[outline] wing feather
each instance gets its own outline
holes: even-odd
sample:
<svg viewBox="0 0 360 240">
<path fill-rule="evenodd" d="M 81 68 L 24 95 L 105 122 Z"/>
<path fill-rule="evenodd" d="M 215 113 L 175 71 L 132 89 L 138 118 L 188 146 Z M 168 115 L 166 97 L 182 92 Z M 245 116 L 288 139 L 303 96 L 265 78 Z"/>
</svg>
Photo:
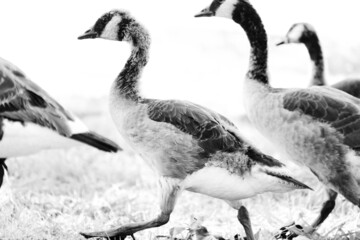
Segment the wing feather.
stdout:
<svg viewBox="0 0 360 240">
<path fill-rule="evenodd" d="M 205 151 L 201 155 L 205 157 L 208 157 L 217 152 L 233 152 L 240 151 L 248 156 L 252 160 L 260 164 L 270 166 L 283 166 L 280 162 L 266 155 L 261 153 L 247 144 L 241 137 L 235 125 L 225 117 L 199 105 L 194 104 L 190 102 L 171 100 L 162 101 L 160 100 L 146 100 L 148 107 L 148 114 L 150 119 L 159 122 L 165 122 L 171 124 L 183 132 L 188 134 L 198 141 L 198 145 Z"/>
<path fill-rule="evenodd" d="M 325 122 L 334 128 L 344 136 L 344 143 L 355 150 L 360 150 L 360 136 L 359 138 L 360 130 L 360 101 L 357 99 L 347 94 L 335 89 L 333 90 L 326 87 L 313 87 L 311 88 L 284 93 L 283 104 L 284 108 L 290 111 L 297 111 L 309 116 L 321 122 Z"/>
<path fill-rule="evenodd" d="M 67 122 L 74 120 L 71 114 L 64 109 L 60 104 L 53 99 L 41 88 L 26 77 L 17 67 L 2 59 L 0 59 L 0 116 L 15 121 L 20 121 L 24 123 L 29 122 L 33 123 L 52 129 L 65 136 L 70 136 L 72 132 Z"/>
<path fill-rule="evenodd" d="M 187 102 L 170 100 L 168 101 L 159 101 L 155 100 L 148 104 L 148 112 L 150 119 L 160 122 L 166 122 L 173 125 L 185 133 L 189 134 L 199 141 L 200 146 L 210 153 L 214 153 L 219 150 L 222 151 L 234 151 L 242 148 L 243 144 L 243 141 L 226 130 L 226 126 L 220 123 L 220 119 L 216 114 L 198 106 Z"/>
</svg>

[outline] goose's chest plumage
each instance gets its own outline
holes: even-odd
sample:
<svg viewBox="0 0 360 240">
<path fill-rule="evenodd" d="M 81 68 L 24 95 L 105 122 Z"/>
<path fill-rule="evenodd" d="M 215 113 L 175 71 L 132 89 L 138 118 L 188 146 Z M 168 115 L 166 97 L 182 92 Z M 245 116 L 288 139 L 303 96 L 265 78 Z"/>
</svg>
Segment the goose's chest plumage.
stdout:
<svg viewBox="0 0 360 240">
<path fill-rule="evenodd" d="M 205 164 L 198 157 L 202 150 L 192 136 L 184 133 L 177 128 L 170 124 L 165 122 L 156 122 L 149 118 L 147 104 L 137 103 L 129 103 L 117 97 L 110 100 L 110 111 L 113 119 L 121 135 L 131 146 L 135 151 L 141 155 L 148 165 L 161 175 L 178 178 L 185 178 L 187 174 L 192 173 L 200 168 Z"/>
</svg>

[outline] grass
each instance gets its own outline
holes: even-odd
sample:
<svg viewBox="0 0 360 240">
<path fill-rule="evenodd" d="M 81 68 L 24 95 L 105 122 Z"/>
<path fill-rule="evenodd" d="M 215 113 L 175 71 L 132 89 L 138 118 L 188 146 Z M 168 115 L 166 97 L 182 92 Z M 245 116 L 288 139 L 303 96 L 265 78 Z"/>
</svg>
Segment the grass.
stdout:
<svg viewBox="0 0 360 240">
<path fill-rule="evenodd" d="M 127 151 L 116 154 L 107 154 L 85 147 L 75 149 L 46 151 L 24 158 L 17 158 L 8 160 L 13 199 L 2 205 L 0 209 L 0 239 L 83 239 L 77 232 L 84 231 L 101 230 L 127 223 L 150 219 L 158 213 L 156 176 L 134 153 Z M 270 239 L 278 228 L 294 220 L 298 223 L 308 223 L 315 218 L 324 200 L 326 195 L 320 184 L 313 177 L 294 168 L 295 175 L 313 187 L 316 191 L 296 191 L 284 194 L 275 194 L 267 193 L 244 201 L 251 215 L 254 231 L 259 233 L 259 239 Z M 198 194 L 184 192 L 180 198 L 169 223 L 165 226 L 136 233 L 137 239 L 153 239 L 158 235 L 169 235 L 170 228 L 177 227 L 185 227 L 189 225 L 192 217 L 203 219 L 202 224 L 207 227 L 210 232 L 232 239 L 235 234 L 240 233 L 243 237 L 244 233 L 236 218 L 236 212 L 223 201 Z M 358 239 L 355 234 L 350 233 L 360 231 L 359 210 L 339 196 L 335 210 L 318 231 L 320 235 L 319 239 Z M 87 114 L 78 110 L 79 115 L 83 117 L 89 126 L 115 139 L 119 138 L 113 126 L 108 124 L 98 124 L 110 120 L 106 113 L 100 111 Z M 103 109 L 102 104 L 98 104 L 98 109 Z"/>
</svg>

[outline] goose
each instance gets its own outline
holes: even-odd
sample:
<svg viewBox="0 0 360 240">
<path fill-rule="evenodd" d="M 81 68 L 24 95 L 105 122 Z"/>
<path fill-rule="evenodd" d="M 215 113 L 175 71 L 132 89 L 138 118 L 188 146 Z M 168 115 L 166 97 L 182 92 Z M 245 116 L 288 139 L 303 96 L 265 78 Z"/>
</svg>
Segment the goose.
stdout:
<svg viewBox="0 0 360 240">
<path fill-rule="evenodd" d="M 150 36 L 146 29 L 133 17 L 126 10 L 112 10 L 101 16 L 90 29 L 77 39 L 103 39 L 128 42 L 131 46 L 131 54 L 123 68 L 113 83 L 110 92 L 110 111 L 114 122 L 123 138 L 143 159 L 155 172 L 159 177 L 160 193 L 160 214 L 152 220 L 127 224 L 108 230 L 96 232 L 79 233 L 86 238 L 99 237 L 115 239 L 123 239 L 141 230 L 162 226 L 168 222 L 180 193 L 186 190 L 225 200 L 238 212 L 238 218 L 245 230 L 248 239 L 254 239 L 247 209 L 241 204 L 240 200 L 265 192 L 284 192 L 296 189 L 310 188 L 283 172 L 286 167 L 277 160 L 258 151 L 243 140 L 235 125 L 225 117 L 207 108 L 191 102 L 179 100 L 166 100 L 148 99 L 141 96 L 139 89 L 139 82 L 143 69 L 149 61 Z"/>
<path fill-rule="evenodd" d="M 210 17 L 215 16 L 231 19 L 242 27 L 248 38 L 250 45 L 249 67 L 245 79 L 243 89 L 243 97 L 246 113 L 253 124 L 264 136 L 272 142 L 283 157 L 291 160 L 301 166 L 309 168 L 328 190 L 328 199 L 323 205 L 320 214 L 308 229 L 308 233 L 313 232 L 328 216 L 334 208 L 336 198 L 339 193 L 352 203 L 359 207 L 360 190 L 359 186 L 360 176 L 359 166 L 360 162 L 359 156 L 360 144 L 360 100 L 340 90 L 325 86 L 315 86 L 304 89 L 288 89 L 272 88 L 269 84 L 269 80 L 267 63 L 268 59 L 267 35 L 260 16 L 248 0 L 215 0 L 194 17 Z"/>
<path fill-rule="evenodd" d="M 321 45 L 317 34 L 314 27 L 308 23 L 294 23 L 291 27 L 283 40 L 282 40 L 276 44 L 278 46 L 286 44 L 295 43 L 303 43 L 306 47 L 309 53 L 312 64 L 313 71 L 310 86 L 322 86 L 326 85 L 324 74 L 324 62 Z M 351 78 L 343 80 L 331 86 L 338 89 L 343 91 L 355 97 L 360 98 L 360 79 Z"/>
<path fill-rule="evenodd" d="M 106 152 L 116 152 L 123 149 L 114 142 L 88 129 L 84 123 L 77 117 L 62 106 L 41 88 L 33 82 L 15 65 L 4 59 L 0 58 L 0 188 L 7 179 L 7 168 L 5 160 L 11 157 L 26 156 L 46 149 L 61 148 L 66 148 L 78 146 L 77 142 L 82 143 Z"/>
</svg>

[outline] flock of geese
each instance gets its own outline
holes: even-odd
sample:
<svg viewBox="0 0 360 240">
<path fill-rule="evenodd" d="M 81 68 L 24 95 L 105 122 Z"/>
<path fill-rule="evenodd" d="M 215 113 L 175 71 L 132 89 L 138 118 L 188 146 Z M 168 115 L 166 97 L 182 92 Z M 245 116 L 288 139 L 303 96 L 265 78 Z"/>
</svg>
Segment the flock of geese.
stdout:
<svg viewBox="0 0 360 240">
<path fill-rule="evenodd" d="M 158 175 L 161 190 L 160 215 L 148 221 L 127 224 L 105 231 L 81 233 L 85 238 L 122 239 L 142 230 L 167 224 L 178 198 L 184 190 L 195 192 L 224 200 L 238 212 L 238 219 L 244 229 L 248 240 L 254 240 L 249 213 L 240 200 L 266 192 L 286 192 L 297 189 L 312 189 L 306 185 L 287 174 L 285 165 L 276 159 L 261 152 L 246 142 L 235 125 L 225 117 L 207 108 L 188 101 L 147 99 L 142 97 L 138 87 L 141 74 L 149 59 L 150 36 L 146 29 L 125 10 L 113 10 L 102 15 L 91 28 L 77 39 L 93 39 L 97 38 L 128 42 L 131 46 L 131 55 L 111 87 L 110 100 L 110 112 L 120 134 Z M 313 73 L 310 87 L 303 89 L 283 89 L 270 87 L 268 72 L 268 50 L 267 35 L 260 17 L 248 0 L 213 0 L 209 7 L 202 10 L 196 17 L 222 17 L 231 19 L 245 31 L 250 44 L 249 65 L 242 94 L 247 115 L 253 125 L 268 139 L 272 142 L 285 158 L 308 168 L 328 190 L 328 200 L 324 203 L 319 215 L 312 224 L 309 233 L 314 232 L 333 210 L 338 193 L 356 206 L 360 206 L 360 99 L 360 81 L 352 79 L 328 87 L 324 78 L 324 63 L 320 42 L 313 27 L 306 23 L 297 23 L 292 26 L 283 41 L 277 44 L 302 43 L 307 47 L 313 66 Z M 75 116 L 65 109 L 38 86 L 32 82 L 17 67 L 2 59 L 0 65 L 0 116 L 1 122 L 0 141 L 0 186 L 6 174 L 5 158 L 30 154 L 44 149 L 76 146 L 76 141 L 84 143 L 103 151 L 114 152 L 122 150 L 117 144 L 91 131 Z M 23 128 L 22 133 L 31 128 L 47 132 L 52 141 L 27 140 L 18 133 L 12 133 L 6 126 L 16 123 Z M 283 239 L 291 239 L 298 236 L 287 228 L 282 228 L 283 232 L 275 237 Z"/>
</svg>

